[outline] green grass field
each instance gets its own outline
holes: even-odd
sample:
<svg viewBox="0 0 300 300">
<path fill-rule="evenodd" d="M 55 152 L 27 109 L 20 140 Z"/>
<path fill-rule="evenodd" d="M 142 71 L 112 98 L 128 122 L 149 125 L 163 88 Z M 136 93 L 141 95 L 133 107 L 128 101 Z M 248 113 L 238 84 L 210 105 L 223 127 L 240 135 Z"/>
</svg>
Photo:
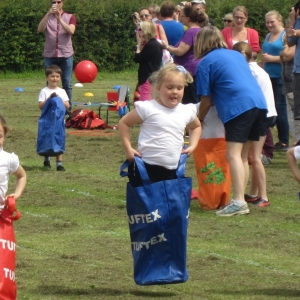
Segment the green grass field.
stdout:
<svg viewBox="0 0 300 300">
<path fill-rule="evenodd" d="M 40 113 L 37 103 L 38 92 L 45 86 L 45 79 L 42 73 L 24 74 L 1 74 L 0 79 L 1 90 L 0 99 L 0 113 L 4 115 L 12 130 L 6 140 L 4 150 L 17 153 L 27 173 L 28 181 L 26 190 L 17 204 L 23 217 L 14 224 L 18 246 L 16 274 L 18 289 L 18 299 L 38 300 L 83 299 L 156 299 L 243 300 L 300 299 L 300 266 L 298 262 L 300 243 L 300 206 L 297 195 L 299 188 L 288 169 L 284 152 L 276 152 L 272 164 L 266 166 L 268 189 L 271 206 L 263 209 L 252 207 L 250 215 L 227 218 L 216 217 L 213 211 L 204 211 L 200 209 L 197 201 L 192 201 L 188 237 L 188 261 L 189 279 L 185 284 L 141 287 L 134 284 L 131 250 L 126 212 L 125 189 L 127 179 L 119 177 L 119 168 L 125 157 L 117 131 L 110 129 L 104 131 L 112 135 L 101 136 L 97 130 L 91 135 L 69 134 L 75 129 L 68 129 L 66 153 L 64 159 L 65 172 L 57 172 L 52 159 L 52 170 L 45 170 L 42 166 L 43 158 L 36 154 L 37 123 Z M 119 84 L 129 85 L 132 91 L 136 83 L 137 73 L 130 71 L 116 74 L 99 73 L 95 82 L 73 90 L 73 102 L 106 102 L 106 91 Z M 192 177 L 197 188 L 193 159 L 189 158 L 187 175 Z M 109 125 L 116 125 L 119 119 L 115 112 L 109 112 Z M 137 141 L 138 127 L 132 129 L 133 141 Z M 95 97 L 87 99 L 83 96 L 85 92 L 92 92 Z M 14 93 L 15 87 L 24 87 L 24 93 Z M 9 192 L 14 190 L 14 178 L 11 177 Z"/>
</svg>

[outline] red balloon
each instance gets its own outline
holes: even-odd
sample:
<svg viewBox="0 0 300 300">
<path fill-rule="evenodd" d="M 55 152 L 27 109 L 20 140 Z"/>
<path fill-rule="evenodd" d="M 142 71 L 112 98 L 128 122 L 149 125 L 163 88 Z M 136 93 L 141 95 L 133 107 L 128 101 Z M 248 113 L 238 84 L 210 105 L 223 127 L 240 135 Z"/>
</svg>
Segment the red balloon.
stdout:
<svg viewBox="0 0 300 300">
<path fill-rule="evenodd" d="M 83 60 L 77 64 L 74 70 L 75 75 L 77 79 L 80 83 L 88 83 L 93 82 L 97 75 L 98 70 L 95 64 L 92 62 L 88 60 Z"/>
</svg>

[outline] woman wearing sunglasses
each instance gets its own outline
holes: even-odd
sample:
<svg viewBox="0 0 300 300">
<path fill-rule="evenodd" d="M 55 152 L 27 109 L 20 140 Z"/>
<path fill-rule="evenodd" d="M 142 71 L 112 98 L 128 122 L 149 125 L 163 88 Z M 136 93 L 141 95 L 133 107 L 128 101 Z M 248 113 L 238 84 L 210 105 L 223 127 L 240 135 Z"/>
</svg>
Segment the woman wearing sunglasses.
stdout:
<svg viewBox="0 0 300 300">
<path fill-rule="evenodd" d="M 136 26 L 136 32 L 140 33 L 140 23 L 146 21 L 151 21 L 152 23 L 152 15 L 149 9 L 147 8 L 142 8 L 139 13 L 135 12 L 133 15 L 133 21 Z M 155 23 L 156 28 L 157 38 L 161 40 L 168 41 L 166 34 L 163 27 L 159 24 Z"/>
<path fill-rule="evenodd" d="M 229 27 L 231 27 L 229 28 L 233 27 L 233 14 L 231 13 L 229 13 L 225 15 L 223 19 L 224 24 L 224 28 Z"/>
<path fill-rule="evenodd" d="M 151 22 L 146 21 L 140 23 L 140 35 L 138 34 L 136 35 L 137 41 L 137 48 L 134 57 L 134 61 L 139 64 L 138 75 L 138 88 L 140 95 L 140 101 L 151 100 L 152 98 L 152 90 L 150 82 L 148 80 L 152 73 L 159 70 L 162 64 L 162 56 L 163 52 L 161 44 L 157 41 L 156 36 L 156 28 L 155 24 Z"/>
<path fill-rule="evenodd" d="M 62 71 L 62 85 L 68 96 L 70 104 L 70 113 L 72 108 L 72 87 L 71 83 L 73 68 L 73 56 L 74 52 L 72 44 L 72 36 L 75 32 L 76 26 L 76 19 L 74 15 L 63 11 L 63 7 L 64 1 L 57 1 L 53 0 L 49 2 L 51 6 L 38 25 L 38 32 L 42 32 L 45 31 L 46 40 L 44 50 L 44 65 L 45 69 L 54 64 L 60 67 Z"/>
<path fill-rule="evenodd" d="M 247 9 L 243 6 L 236 6 L 233 11 L 233 27 L 227 27 L 222 30 L 223 37 L 228 46 L 228 49 L 232 49 L 233 45 L 237 43 L 242 41 L 246 42 L 250 45 L 252 49 L 253 57 L 256 58 L 258 52 L 260 52 L 259 37 L 258 32 L 251 28 L 246 28 L 246 23 L 248 19 L 248 13 Z"/>
</svg>

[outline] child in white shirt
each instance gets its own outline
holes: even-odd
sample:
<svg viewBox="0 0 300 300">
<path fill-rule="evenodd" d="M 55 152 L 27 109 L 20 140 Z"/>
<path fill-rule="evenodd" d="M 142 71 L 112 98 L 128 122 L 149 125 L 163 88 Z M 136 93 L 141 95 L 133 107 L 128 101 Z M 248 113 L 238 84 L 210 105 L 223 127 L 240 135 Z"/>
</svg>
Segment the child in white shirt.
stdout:
<svg viewBox="0 0 300 300">
<path fill-rule="evenodd" d="M 252 58 L 252 50 L 250 45 L 245 42 L 239 42 L 233 46 L 233 50 L 240 52 L 246 57 L 251 71 L 261 88 L 266 100 L 268 110 L 267 117 L 261 128 L 260 137 L 259 141 L 253 141 L 248 156 L 248 161 L 252 168 L 252 177 L 250 190 L 249 194 L 245 194 L 245 201 L 260 207 L 264 207 L 270 205 L 267 195 L 265 170 L 261 160 L 261 154 L 266 138 L 268 129 L 275 124 L 277 114 L 275 106 L 272 84 L 269 76 Z"/>
<path fill-rule="evenodd" d="M 184 67 L 173 64 L 168 64 L 156 72 L 154 81 L 155 99 L 148 101 L 135 102 L 135 109 L 123 117 L 119 123 L 119 130 L 124 149 L 128 160 L 133 161 L 135 155 L 143 158 L 149 177 L 152 182 L 176 178 L 176 171 L 181 153 L 191 154 L 197 146 L 201 132 L 201 126 L 196 114 L 196 108 L 194 104 L 183 105 L 181 102 L 184 92 L 184 88 L 188 81 L 192 80 L 191 75 L 186 71 Z M 130 139 L 130 128 L 135 124 L 140 124 L 140 132 L 137 150 L 132 147 Z M 190 143 L 186 149 L 183 149 L 185 129 L 189 130 Z"/>
<path fill-rule="evenodd" d="M 43 88 L 40 92 L 38 99 L 38 103 L 40 110 L 42 110 L 44 106 L 49 99 L 54 96 L 60 97 L 62 100 L 65 108 L 68 110 L 70 105 L 69 103 L 69 99 L 65 90 L 59 87 L 58 86 L 58 85 L 61 80 L 61 76 L 62 72 L 60 68 L 58 66 L 54 65 L 50 65 L 45 71 L 47 83 L 48 83 L 47 87 Z M 57 171 L 65 171 L 65 169 L 62 165 L 62 154 L 61 154 L 56 157 L 56 163 Z M 45 155 L 44 160 L 44 167 L 51 168 L 50 161 L 50 157 Z"/>
</svg>

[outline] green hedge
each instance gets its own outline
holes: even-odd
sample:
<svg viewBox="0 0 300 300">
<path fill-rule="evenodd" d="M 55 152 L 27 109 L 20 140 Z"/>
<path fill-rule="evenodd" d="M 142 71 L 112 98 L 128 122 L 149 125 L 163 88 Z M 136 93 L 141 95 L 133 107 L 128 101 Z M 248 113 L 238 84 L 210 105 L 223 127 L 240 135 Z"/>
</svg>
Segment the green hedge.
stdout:
<svg viewBox="0 0 300 300">
<path fill-rule="evenodd" d="M 112 1 L 96 0 L 64 0 L 64 9 L 75 14 L 77 19 L 77 25 L 73 40 L 75 52 L 75 63 L 85 59 L 91 60 L 98 66 L 99 70 L 114 71 L 123 70 L 136 66 L 132 59 L 133 53 L 132 49 L 135 44 L 134 28 L 130 16 L 133 12 L 142 7 L 146 7 L 153 2 L 142 0 L 116 0 Z M 10 71 L 19 72 L 43 69 L 43 61 L 44 33 L 37 33 L 38 23 L 50 7 L 50 0 L 2 0 L 0 7 L 0 32 L 1 40 L 0 63 L 0 71 Z M 207 0 L 207 12 L 220 29 L 223 25 L 222 18 L 225 13 L 231 12 L 236 5 L 245 5 L 249 11 L 248 25 L 258 30 L 262 41 L 267 33 L 264 23 L 264 14 L 272 9 L 278 9 L 286 19 L 289 9 L 295 3 L 289 0 L 284 1 L 274 0 L 265 1 L 261 0 Z M 159 0 L 156 4 L 162 4 Z"/>
</svg>

